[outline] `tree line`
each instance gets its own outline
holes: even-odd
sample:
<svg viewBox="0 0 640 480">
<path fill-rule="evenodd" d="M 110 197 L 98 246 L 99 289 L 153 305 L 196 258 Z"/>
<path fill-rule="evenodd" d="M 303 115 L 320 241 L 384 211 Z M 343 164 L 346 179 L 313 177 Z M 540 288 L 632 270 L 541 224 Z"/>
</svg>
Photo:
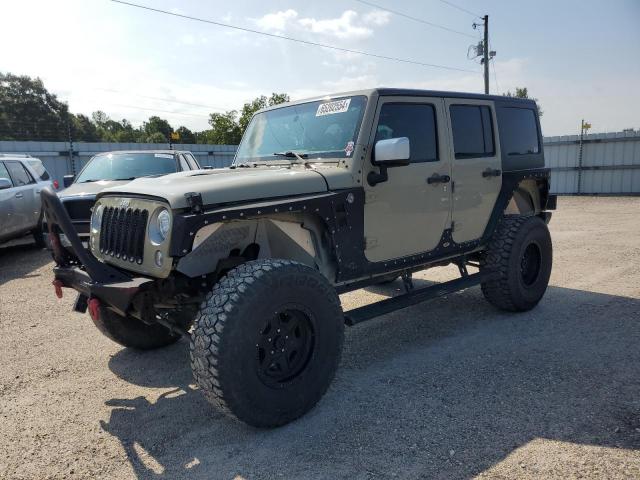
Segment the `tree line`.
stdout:
<svg viewBox="0 0 640 480">
<path fill-rule="evenodd" d="M 182 125 L 175 128 L 167 120 L 157 116 L 151 116 L 139 126 L 135 127 L 126 119 L 118 120 L 112 119 L 102 110 L 94 111 L 90 116 L 71 113 L 67 105 L 46 89 L 41 79 L 0 72 L 0 140 L 45 141 L 104 142 L 149 143 L 175 143 L 196 144 L 238 144 L 253 114 L 259 109 L 289 101 L 289 95 L 282 93 L 274 93 L 270 96 L 261 96 L 243 105 L 242 109 L 228 111 L 224 113 L 210 113 L 208 122 L 211 128 L 201 131 L 193 131 Z M 177 134 L 177 139 L 171 140 L 172 133 Z"/>
</svg>

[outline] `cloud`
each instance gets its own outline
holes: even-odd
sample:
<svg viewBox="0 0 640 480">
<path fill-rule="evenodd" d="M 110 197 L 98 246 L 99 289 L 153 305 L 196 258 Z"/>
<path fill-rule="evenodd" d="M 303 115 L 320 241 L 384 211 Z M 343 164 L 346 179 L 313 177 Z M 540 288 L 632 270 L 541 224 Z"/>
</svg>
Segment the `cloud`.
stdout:
<svg viewBox="0 0 640 480">
<path fill-rule="evenodd" d="M 358 13 L 351 10 L 346 10 L 339 18 L 319 20 L 312 18 L 306 18 L 300 19 L 299 23 L 311 31 L 311 32 L 343 39 L 350 39 L 370 37 L 374 33 L 371 29 L 367 27 L 357 25 Z"/>
<path fill-rule="evenodd" d="M 375 10 L 365 14 L 363 17 L 363 21 L 368 24 L 379 26 L 385 25 L 390 22 L 391 13 L 386 11 L 379 10 Z"/>
<path fill-rule="evenodd" d="M 280 11 L 273 13 L 269 13 L 258 19 L 254 19 L 254 22 L 263 29 L 269 31 L 277 31 L 281 32 L 285 30 L 289 23 L 298 17 L 298 13 L 294 9 L 289 9 L 285 11 Z"/>
<path fill-rule="evenodd" d="M 311 17 L 299 18 L 298 11 L 291 9 L 266 14 L 258 19 L 250 19 L 259 27 L 265 31 L 286 32 L 284 31 L 307 32 L 342 39 L 361 39 L 373 36 L 373 27 L 380 27 L 390 22 L 390 13 L 379 10 L 374 10 L 361 16 L 353 10 L 346 10 L 339 17 L 320 19 Z"/>
</svg>

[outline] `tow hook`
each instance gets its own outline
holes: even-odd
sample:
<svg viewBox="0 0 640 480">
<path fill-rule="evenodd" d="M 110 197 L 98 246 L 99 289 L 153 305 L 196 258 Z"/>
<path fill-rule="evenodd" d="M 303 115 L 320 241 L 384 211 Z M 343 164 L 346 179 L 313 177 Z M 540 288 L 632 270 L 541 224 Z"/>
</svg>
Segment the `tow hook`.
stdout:
<svg viewBox="0 0 640 480">
<path fill-rule="evenodd" d="M 55 280 L 51 283 L 54 287 L 55 293 L 57 297 L 57 298 L 62 299 L 63 297 L 63 291 L 62 289 L 63 285 L 62 281 L 58 280 Z"/>
<path fill-rule="evenodd" d="M 88 309 L 91 317 L 94 322 L 95 322 L 99 321 L 100 317 L 100 303 L 99 299 L 95 298 L 91 298 L 88 302 Z"/>
</svg>

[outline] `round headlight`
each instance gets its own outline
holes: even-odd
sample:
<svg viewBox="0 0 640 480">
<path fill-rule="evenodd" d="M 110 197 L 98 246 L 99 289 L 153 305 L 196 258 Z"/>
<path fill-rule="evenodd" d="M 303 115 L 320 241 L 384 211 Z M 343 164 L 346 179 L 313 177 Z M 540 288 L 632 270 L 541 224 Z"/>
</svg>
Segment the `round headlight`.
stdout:
<svg viewBox="0 0 640 480">
<path fill-rule="evenodd" d="M 101 227 L 104 209 L 103 205 L 99 205 L 94 208 L 91 219 L 90 225 L 92 233 L 98 233 Z"/>
<path fill-rule="evenodd" d="M 169 211 L 165 209 L 158 214 L 157 219 L 157 229 L 161 239 L 161 241 L 164 241 L 169 233 L 171 219 Z"/>
</svg>

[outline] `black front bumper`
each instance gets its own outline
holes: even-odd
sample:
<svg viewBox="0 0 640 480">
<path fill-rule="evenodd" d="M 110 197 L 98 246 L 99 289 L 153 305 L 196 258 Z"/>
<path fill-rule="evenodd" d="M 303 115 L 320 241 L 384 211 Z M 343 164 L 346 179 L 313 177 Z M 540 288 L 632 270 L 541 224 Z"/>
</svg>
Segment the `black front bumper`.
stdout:
<svg viewBox="0 0 640 480">
<path fill-rule="evenodd" d="M 144 277 L 134 277 L 120 270 L 100 262 L 83 246 L 74 226 L 58 196 L 50 188 L 46 188 L 41 191 L 42 206 L 46 216 L 49 236 L 53 257 L 56 263 L 54 270 L 55 279 L 64 287 L 75 289 L 82 295 L 88 298 L 97 298 L 121 315 L 126 314 L 133 299 L 140 290 L 152 284 L 155 280 Z M 63 247 L 60 240 L 61 232 L 66 236 L 70 246 Z"/>
</svg>

